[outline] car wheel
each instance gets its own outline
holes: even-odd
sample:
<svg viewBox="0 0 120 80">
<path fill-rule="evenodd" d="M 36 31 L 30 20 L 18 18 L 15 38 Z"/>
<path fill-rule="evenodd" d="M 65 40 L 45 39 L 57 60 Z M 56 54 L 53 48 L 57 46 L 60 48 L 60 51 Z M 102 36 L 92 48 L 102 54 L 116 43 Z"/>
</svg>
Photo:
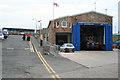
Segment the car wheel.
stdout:
<svg viewBox="0 0 120 80">
<path fill-rule="evenodd" d="M 73 48 L 72 52 L 74 53 L 75 51 Z"/>
<path fill-rule="evenodd" d="M 68 50 L 66 47 L 65 52 L 69 52 L 69 48 Z"/>
<path fill-rule="evenodd" d="M 7 39 L 6 35 L 4 38 L 5 39 Z"/>
</svg>

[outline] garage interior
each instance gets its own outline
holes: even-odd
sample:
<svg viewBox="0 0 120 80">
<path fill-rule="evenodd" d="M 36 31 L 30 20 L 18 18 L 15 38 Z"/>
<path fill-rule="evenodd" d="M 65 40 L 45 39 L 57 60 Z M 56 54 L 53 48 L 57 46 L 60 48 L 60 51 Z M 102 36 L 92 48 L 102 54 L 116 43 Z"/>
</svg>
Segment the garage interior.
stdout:
<svg viewBox="0 0 120 80">
<path fill-rule="evenodd" d="M 71 43 L 71 35 L 73 34 L 69 33 L 56 33 L 56 43 L 57 45 L 61 45 L 65 43 Z"/>
<path fill-rule="evenodd" d="M 80 38 L 81 42 L 80 46 L 82 47 L 80 47 L 81 49 L 82 50 L 105 50 L 105 26 L 97 25 L 84 25 L 80 27 Z"/>
</svg>

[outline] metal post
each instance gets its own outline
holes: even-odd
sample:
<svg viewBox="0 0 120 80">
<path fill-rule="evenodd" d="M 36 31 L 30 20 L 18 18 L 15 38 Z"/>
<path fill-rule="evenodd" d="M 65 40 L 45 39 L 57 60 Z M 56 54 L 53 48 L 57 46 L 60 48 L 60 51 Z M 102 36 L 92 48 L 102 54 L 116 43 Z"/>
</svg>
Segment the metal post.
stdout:
<svg viewBox="0 0 120 80">
<path fill-rule="evenodd" d="M 41 34 L 42 24 L 41 22 L 42 20 L 37 21 L 40 22 L 39 33 L 40 34 Z"/>
<path fill-rule="evenodd" d="M 94 4 L 95 8 L 95 12 L 96 12 L 96 8 L 97 0 L 95 0 Z"/>
<path fill-rule="evenodd" d="M 42 26 L 41 22 L 42 20 L 37 21 L 40 22 L 40 29 L 38 30 L 40 30 L 39 34 L 40 32 L 40 36 L 39 39 L 42 35 L 41 30 L 42 30 Z M 40 39 L 40 46 L 42 46 L 43 42 L 44 41 Z"/>
<path fill-rule="evenodd" d="M 107 9 L 105 9 L 105 12 L 107 16 Z"/>
<path fill-rule="evenodd" d="M 37 19 L 31 19 L 36 21 L 36 25 L 35 32 L 37 35 Z"/>
</svg>

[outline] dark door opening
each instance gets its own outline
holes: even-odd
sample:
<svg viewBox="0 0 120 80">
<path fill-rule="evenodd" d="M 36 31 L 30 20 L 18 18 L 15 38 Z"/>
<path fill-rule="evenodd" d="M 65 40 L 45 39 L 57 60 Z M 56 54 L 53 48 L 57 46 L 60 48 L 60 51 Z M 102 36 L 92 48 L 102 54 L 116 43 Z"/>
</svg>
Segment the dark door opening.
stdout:
<svg viewBox="0 0 120 80">
<path fill-rule="evenodd" d="M 80 36 L 81 38 L 81 50 L 105 50 L 105 36 L 104 33 L 105 35 L 104 28 L 106 27 L 102 26 L 98 26 L 94 25 L 91 26 L 87 25 L 85 26 L 81 26 Z"/>
<path fill-rule="evenodd" d="M 65 43 L 71 43 L 71 34 L 69 33 L 56 33 L 56 43 L 57 45 L 61 45 Z"/>
</svg>

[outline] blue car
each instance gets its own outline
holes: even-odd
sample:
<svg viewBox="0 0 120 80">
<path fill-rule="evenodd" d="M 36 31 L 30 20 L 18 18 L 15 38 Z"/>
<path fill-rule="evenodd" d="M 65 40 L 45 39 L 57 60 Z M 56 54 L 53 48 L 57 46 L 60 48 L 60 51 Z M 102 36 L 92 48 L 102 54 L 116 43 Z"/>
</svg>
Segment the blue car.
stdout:
<svg viewBox="0 0 120 80">
<path fill-rule="evenodd" d="M 117 47 L 119 50 L 120 48 L 120 41 L 116 41 Z"/>
</svg>

